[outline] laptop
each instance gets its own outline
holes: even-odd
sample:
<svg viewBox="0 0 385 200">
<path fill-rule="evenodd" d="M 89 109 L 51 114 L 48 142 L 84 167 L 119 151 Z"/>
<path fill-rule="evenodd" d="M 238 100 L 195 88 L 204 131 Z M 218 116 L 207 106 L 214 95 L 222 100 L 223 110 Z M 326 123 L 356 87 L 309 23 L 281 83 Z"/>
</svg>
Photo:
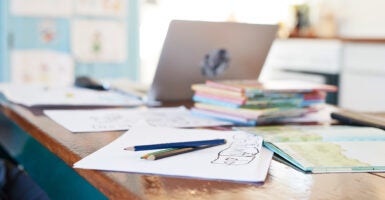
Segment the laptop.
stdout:
<svg viewBox="0 0 385 200">
<path fill-rule="evenodd" d="M 191 89 L 191 84 L 203 83 L 207 80 L 246 79 L 257 79 L 260 73 L 272 43 L 276 36 L 278 25 L 247 24 L 243 23 L 226 22 L 189 21 L 179 20 L 174 20 L 170 23 L 153 81 L 148 94 L 148 100 L 153 101 L 191 100 L 193 93 Z"/>
</svg>

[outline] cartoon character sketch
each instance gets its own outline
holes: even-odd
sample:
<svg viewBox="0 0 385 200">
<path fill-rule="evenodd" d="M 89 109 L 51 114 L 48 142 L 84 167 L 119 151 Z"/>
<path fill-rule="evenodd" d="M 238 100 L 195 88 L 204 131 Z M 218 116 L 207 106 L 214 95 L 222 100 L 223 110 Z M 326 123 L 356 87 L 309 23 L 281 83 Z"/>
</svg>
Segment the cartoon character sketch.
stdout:
<svg viewBox="0 0 385 200">
<path fill-rule="evenodd" d="M 227 148 L 219 152 L 216 159 L 211 162 L 211 163 L 215 164 L 236 165 L 244 165 L 250 163 L 258 156 L 261 143 L 261 139 L 257 136 L 247 135 L 243 135 L 237 136 L 239 135 L 235 136 L 234 135 L 234 140 L 231 145 Z"/>
<path fill-rule="evenodd" d="M 91 51 L 94 55 L 98 55 L 102 52 L 103 48 L 102 41 L 102 33 L 98 30 L 94 32 L 92 37 L 91 46 Z"/>
<path fill-rule="evenodd" d="M 217 49 L 205 55 L 203 62 L 201 66 L 202 74 L 205 76 L 209 77 L 213 77 L 218 75 L 223 72 L 228 68 L 229 62 L 230 60 L 228 51 L 225 49 Z"/>
<path fill-rule="evenodd" d="M 57 37 L 57 26 L 53 20 L 43 20 L 39 25 L 39 36 L 42 42 L 43 41 L 45 43 L 52 43 Z"/>
</svg>

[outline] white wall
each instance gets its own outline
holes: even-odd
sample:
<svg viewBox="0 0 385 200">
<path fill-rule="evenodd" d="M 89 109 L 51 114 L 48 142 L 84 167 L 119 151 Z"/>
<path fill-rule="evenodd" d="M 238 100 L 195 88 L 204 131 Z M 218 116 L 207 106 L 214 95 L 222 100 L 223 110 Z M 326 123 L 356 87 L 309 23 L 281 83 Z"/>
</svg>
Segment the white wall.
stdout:
<svg viewBox="0 0 385 200">
<path fill-rule="evenodd" d="M 385 0 L 344 0 L 344 6 L 341 10 L 340 23 L 339 29 L 340 35 L 350 37 L 378 37 L 382 38 L 385 37 L 385 14 L 384 10 L 385 6 Z"/>
<path fill-rule="evenodd" d="M 334 12 L 337 21 L 338 31 L 339 36 L 350 37 L 364 37 L 385 38 L 385 1 L 383 0 L 310 0 L 313 5 L 317 5 L 316 11 L 320 9 L 320 6 L 324 6 L 327 7 Z"/>
</svg>

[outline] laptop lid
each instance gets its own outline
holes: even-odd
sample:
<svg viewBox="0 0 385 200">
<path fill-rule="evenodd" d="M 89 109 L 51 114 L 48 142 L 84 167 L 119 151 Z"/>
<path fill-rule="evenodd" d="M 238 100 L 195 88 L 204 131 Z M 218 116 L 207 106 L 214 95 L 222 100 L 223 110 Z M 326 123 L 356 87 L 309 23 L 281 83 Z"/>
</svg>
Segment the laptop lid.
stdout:
<svg viewBox="0 0 385 200">
<path fill-rule="evenodd" d="M 275 38 L 277 29 L 277 25 L 271 25 L 249 24 L 229 22 L 215 22 L 174 20 L 170 23 L 158 64 L 156 72 L 148 95 L 149 100 L 156 101 L 188 100 L 192 98 L 193 92 L 191 89 L 191 84 L 203 83 L 207 80 L 246 79 L 257 79 L 260 73 L 272 43 Z"/>
</svg>

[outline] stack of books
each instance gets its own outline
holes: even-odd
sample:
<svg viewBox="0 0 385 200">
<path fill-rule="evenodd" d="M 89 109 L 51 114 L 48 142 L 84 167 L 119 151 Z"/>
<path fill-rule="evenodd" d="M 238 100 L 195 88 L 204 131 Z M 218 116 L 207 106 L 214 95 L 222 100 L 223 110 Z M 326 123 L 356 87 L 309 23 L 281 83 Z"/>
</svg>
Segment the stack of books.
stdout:
<svg viewBox="0 0 385 200">
<path fill-rule="evenodd" d="M 191 86 L 194 93 L 193 100 L 195 103 L 193 108 L 191 109 L 193 113 L 198 115 L 232 122 L 237 125 L 247 125 L 252 126 L 264 124 L 284 123 L 285 119 L 289 119 L 295 117 L 303 116 L 310 113 L 318 112 L 324 104 L 327 92 L 333 92 L 337 91 L 337 87 L 330 85 L 310 83 L 309 82 L 290 80 L 284 80 L 264 82 L 259 82 L 256 80 L 235 80 L 217 81 L 209 80 L 204 84 L 195 84 Z"/>
</svg>

